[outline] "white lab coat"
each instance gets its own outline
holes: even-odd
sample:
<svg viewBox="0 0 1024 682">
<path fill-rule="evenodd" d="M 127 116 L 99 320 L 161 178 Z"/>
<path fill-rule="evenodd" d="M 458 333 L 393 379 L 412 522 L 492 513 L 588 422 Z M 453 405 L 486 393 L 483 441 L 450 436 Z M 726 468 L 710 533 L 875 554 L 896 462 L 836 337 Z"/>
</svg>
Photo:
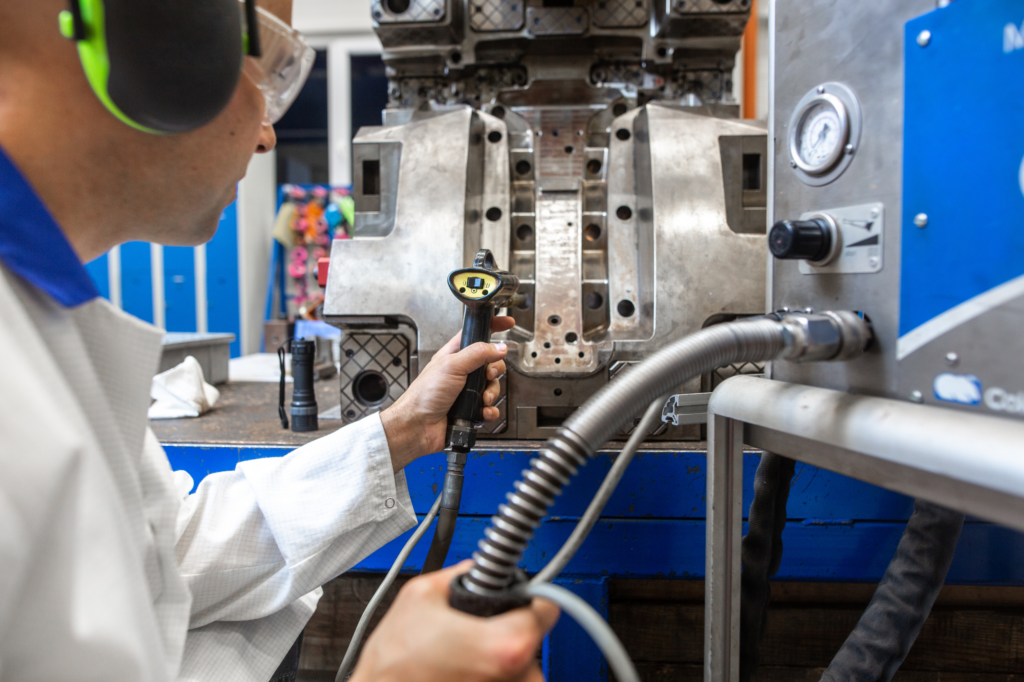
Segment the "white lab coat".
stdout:
<svg viewBox="0 0 1024 682">
<path fill-rule="evenodd" d="M 403 472 L 395 475 L 379 417 L 370 417 L 279 458 L 240 462 L 234 471 L 209 475 L 191 495 L 192 480 L 182 472 L 174 473 L 147 423 L 150 383 L 159 363 L 162 332 L 99 299 L 68 309 L 0 266 L 0 682 L 200 680 L 266 682 L 314 611 L 323 584 L 416 523 Z"/>
</svg>

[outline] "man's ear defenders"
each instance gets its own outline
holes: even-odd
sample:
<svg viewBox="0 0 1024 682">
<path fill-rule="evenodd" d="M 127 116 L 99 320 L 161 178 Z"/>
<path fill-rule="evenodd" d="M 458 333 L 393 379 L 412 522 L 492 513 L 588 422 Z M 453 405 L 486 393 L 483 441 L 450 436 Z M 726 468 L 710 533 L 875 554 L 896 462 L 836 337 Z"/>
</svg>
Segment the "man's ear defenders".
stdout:
<svg viewBox="0 0 1024 682">
<path fill-rule="evenodd" d="M 255 0 L 245 0 L 245 29 L 239 0 L 70 0 L 70 9 L 59 13 L 61 35 L 77 42 L 80 60 L 91 87 L 104 106 L 121 121 L 141 131 L 157 134 L 179 133 L 199 128 L 212 120 L 227 106 L 240 80 L 245 54 L 260 55 Z"/>
</svg>

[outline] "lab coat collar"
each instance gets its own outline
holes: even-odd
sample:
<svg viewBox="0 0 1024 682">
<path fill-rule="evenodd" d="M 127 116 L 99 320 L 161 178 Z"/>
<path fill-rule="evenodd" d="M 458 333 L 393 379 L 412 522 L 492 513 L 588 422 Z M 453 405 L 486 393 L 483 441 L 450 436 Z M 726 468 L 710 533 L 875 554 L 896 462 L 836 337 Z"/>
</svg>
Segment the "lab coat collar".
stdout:
<svg viewBox="0 0 1024 682">
<path fill-rule="evenodd" d="M 49 295 L 65 307 L 75 307 L 98 297 L 99 293 L 63 232 L 31 186 L 0 147 L 0 260 L 9 270 Z"/>
</svg>

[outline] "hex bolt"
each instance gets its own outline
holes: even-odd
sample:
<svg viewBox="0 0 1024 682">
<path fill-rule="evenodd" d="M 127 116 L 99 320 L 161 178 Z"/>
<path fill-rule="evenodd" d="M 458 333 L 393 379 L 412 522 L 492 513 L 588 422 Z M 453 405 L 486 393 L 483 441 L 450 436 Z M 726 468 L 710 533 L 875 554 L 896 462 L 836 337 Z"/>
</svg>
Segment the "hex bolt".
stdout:
<svg viewBox="0 0 1024 682">
<path fill-rule="evenodd" d="M 921 47 L 927 47 L 930 43 L 931 37 L 932 35 L 930 31 L 926 29 L 919 33 L 916 39 L 917 44 Z"/>
<path fill-rule="evenodd" d="M 927 213 L 918 213 L 914 218 L 913 223 L 919 228 L 924 228 L 928 226 L 929 220 Z"/>
</svg>

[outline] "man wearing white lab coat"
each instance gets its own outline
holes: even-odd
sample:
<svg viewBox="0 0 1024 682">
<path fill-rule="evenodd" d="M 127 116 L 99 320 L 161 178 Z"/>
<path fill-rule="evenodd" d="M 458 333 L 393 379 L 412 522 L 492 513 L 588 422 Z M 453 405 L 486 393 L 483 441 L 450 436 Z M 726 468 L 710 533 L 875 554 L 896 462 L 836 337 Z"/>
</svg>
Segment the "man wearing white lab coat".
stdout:
<svg viewBox="0 0 1024 682">
<path fill-rule="evenodd" d="M 440 352 L 395 406 L 303 447 L 286 457 L 243 462 L 233 471 L 208 476 L 191 495 L 192 482 L 185 473 L 174 473 L 146 421 L 150 381 L 159 364 L 161 331 L 120 311 L 98 296 L 81 265 L 119 243 L 138 238 L 169 244 L 197 244 L 209 239 L 253 151 L 269 151 L 276 143 L 272 127 L 261 124 L 263 101 L 254 84 L 243 77 L 230 104 L 212 123 L 188 134 L 158 137 L 133 130 L 109 115 L 88 88 L 74 50 L 56 31 L 56 17 L 65 0 L 0 0 L 0 680 L 201 680 L 266 682 L 315 609 L 322 585 L 416 523 L 402 468 L 417 457 L 440 449 L 446 412 L 471 370 L 490 362 L 489 380 L 504 370 L 504 346 L 481 344 L 457 353 L 457 341 Z M 454 612 L 445 603 L 452 570 L 410 582 L 365 648 L 354 680 L 540 680 L 533 652 L 558 612 L 542 602 L 486 621 Z M 290 1 L 266 2 L 279 16 L 290 16 Z M 493 380 L 484 399 L 490 404 L 498 394 Z"/>
</svg>

